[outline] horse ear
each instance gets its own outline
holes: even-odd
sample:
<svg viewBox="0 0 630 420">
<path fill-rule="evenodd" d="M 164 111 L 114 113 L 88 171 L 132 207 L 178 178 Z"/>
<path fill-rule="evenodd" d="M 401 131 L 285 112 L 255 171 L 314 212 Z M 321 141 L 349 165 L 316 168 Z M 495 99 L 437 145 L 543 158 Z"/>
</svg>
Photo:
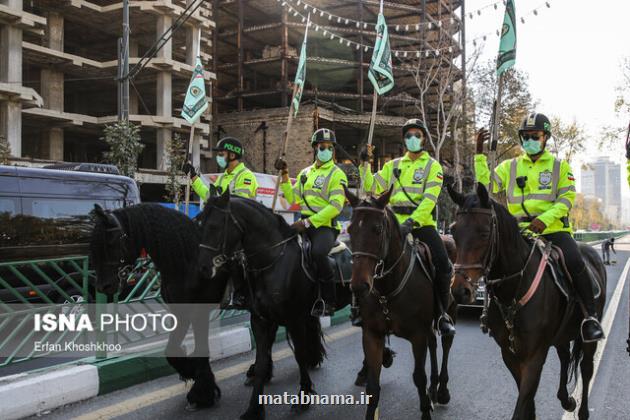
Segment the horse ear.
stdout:
<svg viewBox="0 0 630 420">
<path fill-rule="evenodd" d="M 348 189 L 346 185 L 342 184 L 342 186 L 344 190 L 345 195 L 350 204 L 353 208 L 357 206 L 359 203 L 359 198 Z"/>
<path fill-rule="evenodd" d="M 219 196 L 218 202 L 219 206 L 226 206 L 229 204 L 230 198 L 230 191 L 228 187 L 225 192 Z"/>
<path fill-rule="evenodd" d="M 454 203 L 460 207 L 464 206 L 465 199 L 465 195 L 455 190 L 454 185 L 450 183 L 447 183 L 446 187 L 449 195 Z"/>
<path fill-rule="evenodd" d="M 387 192 L 384 193 L 379 196 L 375 201 L 376 205 L 380 208 L 384 209 L 385 207 L 389 202 L 393 189 L 393 185 L 392 185 Z"/>
<path fill-rule="evenodd" d="M 210 184 L 209 187 L 208 197 L 215 197 L 219 195 L 218 189 L 217 188 L 214 184 Z"/>
<path fill-rule="evenodd" d="M 490 199 L 488 191 L 485 186 L 481 183 L 477 183 L 477 194 L 480 200 L 481 205 L 486 208 L 490 208 Z"/>
<path fill-rule="evenodd" d="M 104 210 L 100 205 L 95 203 L 94 206 L 94 211 L 97 217 L 98 217 L 104 220 L 107 220 L 107 216 Z"/>
</svg>

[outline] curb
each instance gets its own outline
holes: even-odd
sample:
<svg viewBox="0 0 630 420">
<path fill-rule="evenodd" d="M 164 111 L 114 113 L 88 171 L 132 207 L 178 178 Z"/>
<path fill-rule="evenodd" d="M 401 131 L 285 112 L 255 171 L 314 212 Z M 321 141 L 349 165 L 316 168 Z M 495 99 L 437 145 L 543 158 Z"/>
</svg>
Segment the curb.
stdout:
<svg viewBox="0 0 630 420">
<path fill-rule="evenodd" d="M 11 420 L 26 417 L 118 390 L 175 373 L 164 357 L 160 357 L 163 351 L 149 351 L 139 355 L 122 356 L 101 361 L 90 359 L 68 365 L 54 367 L 41 371 L 11 375 L 0 379 L 0 419 Z M 222 330 L 210 336 L 210 345 L 211 361 L 215 361 L 254 350 L 255 346 L 250 326 L 248 324 Z M 349 307 L 335 313 L 332 317 L 321 317 L 322 329 L 348 322 Z M 274 342 L 286 341 L 286 330 L 280 326 Z"/>
</svg>

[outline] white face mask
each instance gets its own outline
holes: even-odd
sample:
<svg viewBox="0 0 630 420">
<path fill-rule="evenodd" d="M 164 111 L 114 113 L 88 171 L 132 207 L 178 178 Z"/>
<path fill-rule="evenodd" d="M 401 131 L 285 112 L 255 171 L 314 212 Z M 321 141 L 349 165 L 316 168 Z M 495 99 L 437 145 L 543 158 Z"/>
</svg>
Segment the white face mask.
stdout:
<svg viewBox="0 0 630 420">
<path fill-rule="evenodd" d="M 407 149 L 411 152 L 417 152 L 421 150 L 422 146 L 422 138 L 414 135 L 415 136 L 405 137 L 405 145 Z"/>
</svg>

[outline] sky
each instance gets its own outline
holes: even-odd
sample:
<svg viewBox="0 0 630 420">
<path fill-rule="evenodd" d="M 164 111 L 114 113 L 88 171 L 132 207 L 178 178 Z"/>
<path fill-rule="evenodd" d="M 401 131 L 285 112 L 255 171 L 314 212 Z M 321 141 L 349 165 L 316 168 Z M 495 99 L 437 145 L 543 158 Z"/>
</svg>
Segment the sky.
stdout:
<svg viewBox="0 0 630 420">
<path fill-rule="evenodd" d="M 549 116 L 556 115 L 567 121 L 575 120 L 585 128 L 589 138 L 595 144 L 602 127 L 611 125 L 626 127 L 630 115 L 619 118 L 614 113 L 615 89 L 621 82 L 620 64 L 624 57 L 630 56 L 630 25 L 627 20 L 630 15 L 630 0 L 549 0 L 550 9 L 540 0 L 515 0 L 517 23 L 517 55 L 515 67 L 529 74 L 530 91 L 539 104 L 537 110 Z M 475 11 L 494 2 L 490 0 L 466 0 L 466 11 L 474 13 L 473 19 L 466 17 L 466 36 L 469 40 L 489 33 L 482 54 L 482 58 L 495 59 L 500 41 L 494 32 L 502 25 L 504 6 L 499 3 L 497 11 L 492 7 L 486 7 L 479 16 Z M 595 156 L 609 156 L 616 161 L 623 164 L 623 176 L 625 181 L 624 138 L 620 138 L 616 144 L 607 150 L 601 151 L 591 145 L 583 156 L 578 156 L 573 165 L 579 179 L 579 164 Z M 622 182 L 623 195 L 630 195 L 630 191 L 626 182 Z M 535 9 L 539 10 L 537 17 L 531 12 Z M 525 19 L 525 25 L 520 22 L 521 16 Z M 468 43 L 468 50 L 474 47 Z"/>
</svg>

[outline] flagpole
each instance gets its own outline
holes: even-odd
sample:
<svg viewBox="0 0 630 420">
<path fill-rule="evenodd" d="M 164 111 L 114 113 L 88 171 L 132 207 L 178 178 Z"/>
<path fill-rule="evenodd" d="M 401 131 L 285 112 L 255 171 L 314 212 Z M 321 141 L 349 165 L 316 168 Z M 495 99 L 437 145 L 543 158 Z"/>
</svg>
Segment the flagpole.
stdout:
<svg viewBox="0 0 630 420">
<path fill-rule="evenodd" d="M 368 155 L 373 141 L 373 135 L 375 123 L 376 115 L 377 108 L 378 94 L 375 89 L 373 95 L 373 100 L 371 117 L 368 135 Z M 358 194 L 360 197 L 363 196 L 364 178 L 360 176 L 360 182 Z M 370 166 L 369 159 L 367 160 L 369 161 L 364 163 L 366 169 Z"/>
<path fill-rule="evenodd" d="M 194 136 L 194 128 L 195 122 L 191 123 L 190 131 L 186 161 L 192 161 L 192 156 Z M 187 177 L 187 180 L 185 192 L 185 215 L 188 216 L 189 214 L 190 190 L 191 186 L 191 182 L 190 177 Z M 197 53 L 196 58 L 200 58 L 201 40 L 201 28 L 199 28 L 198 33 L 198 38 Z"/>
<path fill-rule="evenodd" d="M 504 74 L 502 73 L 498 78 L 497 96 L 494 105 L 492 121 L 492 125 L 491 138 L 489 148 L 490 190 L 489 192 L 492 197 L 493 194 L 494 178 L 493 174 L 497 164 L 497 151 L 499 132 L 500 119 L 502 100 L 502 95 L 504 83 Z"/>
</svg>

